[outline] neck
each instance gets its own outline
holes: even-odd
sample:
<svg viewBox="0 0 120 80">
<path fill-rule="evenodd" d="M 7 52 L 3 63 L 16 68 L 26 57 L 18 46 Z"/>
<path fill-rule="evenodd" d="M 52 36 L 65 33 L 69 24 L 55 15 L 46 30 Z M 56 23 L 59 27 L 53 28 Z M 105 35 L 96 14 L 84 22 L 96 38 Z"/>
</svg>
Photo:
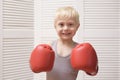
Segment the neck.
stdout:
<svg viewBox="0 0 120 80">
<path fill-rule="evenodd" d="M 63 40 L 59 39 L 58 41 L 60 44 L 67 45 L 69 46 L 74 44 L 74 41 L 72 39 L 68 40 Z"/>
</svg>

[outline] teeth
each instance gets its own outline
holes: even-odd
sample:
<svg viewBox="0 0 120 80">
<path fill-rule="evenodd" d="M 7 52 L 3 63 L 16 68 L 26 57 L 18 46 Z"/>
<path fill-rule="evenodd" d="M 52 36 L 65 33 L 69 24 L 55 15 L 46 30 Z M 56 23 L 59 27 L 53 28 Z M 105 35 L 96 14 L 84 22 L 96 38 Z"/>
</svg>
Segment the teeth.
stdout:
<svg viewBox="0 0 120 80">
<path fill-rule="evenodd" d="M 71 33 L 62 33 L 65 35 L 69 35 Z"/>
</svg>

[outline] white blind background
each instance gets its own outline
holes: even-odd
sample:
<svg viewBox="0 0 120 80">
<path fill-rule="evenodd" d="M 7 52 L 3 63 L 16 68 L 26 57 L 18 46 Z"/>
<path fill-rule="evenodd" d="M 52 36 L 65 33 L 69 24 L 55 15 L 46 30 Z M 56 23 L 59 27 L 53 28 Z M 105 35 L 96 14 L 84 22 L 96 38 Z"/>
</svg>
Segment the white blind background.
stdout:
<svg viewBox="0 0 120 80">
<path fill-rule="evenodd" d="M 120 24 L 119 19 L 120 21 L 119 15 L 119 11 L 120 9 L 119 4 L 120 6 L 120 1 L 118 0 L 84 0 L 84 41 L 92 43 L 96 50 L 98 54 L 99 66 L 99 71 L 97 76 L 93 77 L 85 75 L 84 78 L 84 80 L 120 80 L 119 75 L 120 77 L 120 70 L 119 72 L 120 67 L 119 62 L 120 64 L 120 52 L 119 54 L 120 46 L 120 37 L 119 33 L 120 29 Z"/>
<path fill-rule="evenodd" d="M 1 69 L 0 73 L 1 75 L 0 80 L 32 80 L 33 78 L 33 77 L 32 73 L 29 67 L 29 59 L 31 51 L 33 48 L 33 37 L 34 39 L 33 31 L 34 27 L 33 22 L 33 10 L 34 4 L 33 0 L 1 0 L 1 2 L 0 4 L 3 4 L 0 7 L 2 7 L 1 11 L 0 12 L 3 14 L 0 16 L 2 19 L 2 23 L 0 24 L 1 30 L 0 28 L 1 35 L 0 40 L 2 44 L 0 45 L 2 50 L 0 54 Z"/>
<path fill-rule="evenodd" d="M 120 73 L 119 69 L 120 71 L 120 52 L 119 54 L 120 46 L 120 31 L 120 21 L 119 23 L 120 18 L 119 14 L 120 8 L 120 4 L 119 0 L 58 0 L 54 1 L 46 0 L 35 0 L 35 45 L 39 44 L 40 43 L 45 43 L 56 39 L 57 38 L 56 31 L 55 33 L 53 22 L 55 10 L 59 7 L 68 5 L 73 6 L 80 12 L 80 20 L 81 24 L 76 36 L 75 35 L 75 40 L 77 40 L 79 42 L 90 42 L 95 48 L 97 52 L 99 63 L 99 71 L 97 75 L 98 76 L 89 76 L 84 73 L 85 74 L 78 75 L 78 76 L 77 80 L 119 80 Z M 46 75 L 43 71 L 43 73 L 35 74 L 34 76 L 34 80 L 46 80 Z"/>
<path fill-rule="evenodd" d="M 2 79 L 2 35 L 3 37 L 2 30 L 2 0 L 0 0 L 0 80 Z"/>
</svg>

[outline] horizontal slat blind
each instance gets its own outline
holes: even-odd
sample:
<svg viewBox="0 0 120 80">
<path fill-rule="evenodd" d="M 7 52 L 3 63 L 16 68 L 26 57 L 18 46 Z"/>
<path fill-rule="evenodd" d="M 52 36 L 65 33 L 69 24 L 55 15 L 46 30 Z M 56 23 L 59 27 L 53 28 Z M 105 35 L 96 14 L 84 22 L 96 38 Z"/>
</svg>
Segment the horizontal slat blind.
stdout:
<svg viewBox="0 0 120 80">
<path fill-rule="evenodd" d="M 33 39 L 16 38 L 12 39 L 14 38 L 7 38 L 3 40 L 3 79 L 5 80 L 9 80 L 7 79 L 13 80 L 18 79 L 16 80 L 28 79 L 26 80 L 32 79 L 32 74 L 30 74 L 29 63 L 29 53 L 31 52 L 33 44 L 31 43 L 33 43 Z"/>
<path fill-rule="evenodd" d="M 120 48 L 120 37 L 119 33 L 120 29 L 119 14 L 119 9 L 120 2 L 117 0 L 84 0 L 84 37 L 85 42 L 90 42 L 95 48 L 97 52 L 99 63 L 99 71 L 97 75 L 98 76 L 93 77 L 85 75 L 84 78 L 86 80 L 119 80 L 119 73 L 120 73 L 119 69 L 120 65 L 119 66 L 120 60 L 119 58 L 120 54 L 119 52 Z"/>
<path fill-rule="evenodd" d="M 34 33 L 33 30 L 34 29 L 33 24 L 33 9 L 34 5 L 33 0 L 3 0 L 3 29 L 3 33 L 2 50 L 2 80 L 33 80 L 33 75 L 31 70 L 30 69 L 29 63 L 29 59 L 31 51 L 33 48 L 34 35 L 32 34 Z"/>
<path fill-rule="evenodd" d="M 3 19 L 3 23 L 6 23 L 2 25 L 4 25 L 4 29 L 13 29 L 11 28 L 16 29 L 33 29 L 33 19 L 30 18 L 33 17 L 33 7 L 32 9 L 33 5 L 33 1 L 31 0 L 20 1 L 14 0 L 4 0 L 3 5 L 3 15 L 5 15 Z"/>
<path fill-rule="evenodd" d="M 3 15 L 2 11 L 2 7 L 3 3 L 2 5 L 2 0 L 0 0 L 0 80 L 2 79 L 2 42 L 3 38 L 2 40 L 3 35 L 2 30 L 3 32 L 2 27 L 2 13 Z"/>
</svg>

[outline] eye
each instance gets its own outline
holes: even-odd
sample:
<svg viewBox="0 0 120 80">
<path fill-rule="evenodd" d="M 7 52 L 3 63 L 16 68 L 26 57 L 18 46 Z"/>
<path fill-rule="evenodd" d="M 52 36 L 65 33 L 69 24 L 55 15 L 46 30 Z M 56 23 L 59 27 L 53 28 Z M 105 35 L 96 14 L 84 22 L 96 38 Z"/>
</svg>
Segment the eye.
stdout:
<svg viewBox="0 0 120 80">
<path fill-rule="evenodd" d="M 65 25 L 63 23 L 59 23 L 59 26 L 62 27 Z"/>
<path fill-rule="evenodd" d="M 68 27 L 69 25 L 70 27 L 74 25 L 73 23 L 68 23 Z"/>
</svg>

